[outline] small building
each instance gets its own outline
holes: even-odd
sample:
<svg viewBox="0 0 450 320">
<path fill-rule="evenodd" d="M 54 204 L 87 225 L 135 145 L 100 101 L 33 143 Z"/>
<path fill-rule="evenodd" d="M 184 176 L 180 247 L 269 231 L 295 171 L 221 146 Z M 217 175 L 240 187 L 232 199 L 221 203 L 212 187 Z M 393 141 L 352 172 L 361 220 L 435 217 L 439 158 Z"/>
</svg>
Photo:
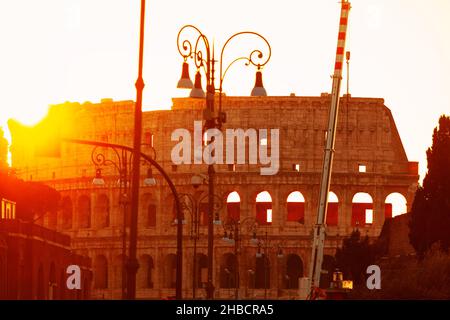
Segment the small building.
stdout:
<svg viewBox="0 0 450 320">
<path fill-rule="evenodd" d="M 57 232 L 29 222 L 25 222 L 15 219 L 0 219 L 0 299 L 14 300 L 19 299 L 37 299 L 41 300 L 54 299 L 89 299 L 89 289 L 92 276 L 90 269 L 90 259 L 73 253 L 70 248 L 70 237 Z M 81 270 L 81 290 L 68 290 L 66 283 L 69 274 L 65 272 L 69 265 L 78 265 Z"/>
<path fill-rule="evenodd" d="M 41 300 L 54 299 L 89 299 L 92 275 L 90 258 L 76 254 L 71 249 L 71 237 L 38 224 L 35 219 L 29 219 L 29 213 L 26 208 L 32 208 L 25 204 L 22 196 L 27 193 L 32 194 L 30 185 L 8 174 L 2 174 L 1 178 L 0 195 L 1 202 L 0 213 L 0 300 L 4 299 L 11 300 L 24 299 L 28 300 L 37 299 Z M 80 269 L 80 289 L 69 289 L 66 284 L 69 276 L 66 269 L 72 265 L 77 265 Z M 38 192 L 37 203 L 44 197 Z M 45 216 L 46 212 L 42 211 L 38 215 Z M 39 211 L 37 207 L 30 211 Z"/>
</svg>

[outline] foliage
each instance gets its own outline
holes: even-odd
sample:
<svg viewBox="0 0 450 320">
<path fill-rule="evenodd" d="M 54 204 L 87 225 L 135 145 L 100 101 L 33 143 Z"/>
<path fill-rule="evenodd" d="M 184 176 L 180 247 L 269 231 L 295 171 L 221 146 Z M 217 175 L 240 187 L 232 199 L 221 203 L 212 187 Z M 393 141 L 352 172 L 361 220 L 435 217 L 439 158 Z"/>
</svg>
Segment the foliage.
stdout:
<svg viewBox="0 0 450 320">
<path fill-rule="evenodd" d="M 350 299 L 368 299 L 401 300 L 443 299 L 447 300 L 450 299 L 450 260 L 450 255 L 440 249 L 438 245 L 434 245 L 420 261 L 414 256 L 394 258 L 384 261 L 378 261 L 382 272 L 382 279 L 381 290 L 369 290 L 364 286 L 357 287 L 351 294 Z"/>
<path fill-rule="evenodd" d="M 376 247 L 377 246 L 370 244 L 368 236 L 361 238 L 359 230 L 355 230 L 348 238 L 344 239 L 342 248 L 338 248 L 335 258 L 337 267 L 342 271 L 346 280 L 353 280 L 355 285 L 361 285 L 364 281 L 367 267 L 373 263 L 376 257 Z"/>
<path fill-rule="evenodd" d="M 429 250 L 433 244 L 439 243 L 443 249 L 447 251 L 450 247 L 450 117 L 441 116 L 438 127 L 434 129 L 432 145 L 427 151 L 428 171 L 423 182 L 423 186 L 417 189 L 411 211 L 410 234 L 410 241 L 420 258 L 423 258 L 427 250 Z"/>
</svg>

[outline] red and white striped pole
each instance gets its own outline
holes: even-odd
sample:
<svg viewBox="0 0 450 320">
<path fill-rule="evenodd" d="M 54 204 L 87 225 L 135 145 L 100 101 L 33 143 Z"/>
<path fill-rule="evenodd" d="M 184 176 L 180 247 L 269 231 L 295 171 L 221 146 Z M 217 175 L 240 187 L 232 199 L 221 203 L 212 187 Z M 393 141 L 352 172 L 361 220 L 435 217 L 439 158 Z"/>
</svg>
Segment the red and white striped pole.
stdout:
<svg viewBox="0 0 450 320">
<path fill-rule="evenodd" d="M 336 58 L 334 74 L 336 76 L 342 76 L 342 71 L 344 59 L 346 39 L 349 11 L 351 7 L 349 1 L 342 1 L 341 14 L 339 28 L 337 48 L 336 54 Z"/>
<path fill-rule="evenodd" d="M 313 297 L 313 291 L 320 286 L 320 278 L 322 269 L 323 253 L 325 237 L 325 228 L 326 216 L 333 160 L 339 103 L 340 87 L 342 76 L 342 71 L 344 59 L 346 38 L 350 5 L 349 1 L 343 0 L 341 10 L 336 57 L 333 78 L 331 104 L 330 108 L 326 143 L 324 153 L 324 159 L 321 179 L 317 220 L 314 230 L 314 236 L 312 246 L 312 251 L 310 269 L 310 297 Z"/>
</svg>

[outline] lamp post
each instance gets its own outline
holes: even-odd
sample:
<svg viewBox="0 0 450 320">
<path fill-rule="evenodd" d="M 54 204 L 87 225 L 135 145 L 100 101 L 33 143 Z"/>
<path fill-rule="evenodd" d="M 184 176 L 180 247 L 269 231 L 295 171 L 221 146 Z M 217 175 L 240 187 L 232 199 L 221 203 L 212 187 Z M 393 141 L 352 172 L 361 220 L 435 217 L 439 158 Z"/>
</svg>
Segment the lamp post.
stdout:
<svg viewBox="0 0 450 320">
<path fill-rule="evenodd" d="M 268 299 L 267 298 L 268 277 L 270 277 L 269 271 L 270 265 L 270 260 L 268 257 L 269 251 L 272 249 L 276 249 L 277 254 L 277 258 L 283 258 L 284 256 L 282 248 L 280 243 L 276 244 L 277 245 L 272 245 L 272 240 L 269 239 L 267 229 L 264 235 L 264 240 L 260 239 L 255 236 L 256 242 L 258 247 L 256 255 L 256 258 L 260 258 L 264 257 L 264 299 Z M 261 252 L 261 248 L 263 248 L 264 255 Z M 278 276 L 277 278 L 277 284 L 278 282 Z"/>
<path fill-rule="evenodd" d="M 267 95 L 262 83 L 262 76 L 261 69 L 269 61 L 271 54 L 271 48 L 267 40 L 262 36 L 256 32 L 248 31 L 240 32 L 233 35 L 226 41 L 221 50 L 219 64 L 219 86 L 216 90 L 215 81 L 215 55 L 214 44 L 196 27 L 192 25 L 184 25 L 178 33 L 177 40 L 178 50 L 183 59 L 182 74 L 177 86 L 178 88 L 191 89 L 190 97 L 195 98 L 206 98 L 206 106 L 203 115 L 205 122 L 204 126 L 206 130 L 215 128 L 220 130 L 226 119 L 226 115 L 222 110 L 222 97 L 223 81 L 229 68 L 236 62 L 242 60 L 246 61 L 246 66 L 251 64 L 257 67 L 255 88 L 252 91 L 252 96 L 263 96 Z M 263 40 L 263 44 L 267 46 L 268 52 L 267 59 L 264 55 L 262 50 L 256 49 L 250 52 L 249 56 L 238 57 L 229 64 L 224 71 L 223 66 L 223 57 L 224 51 L 231 40 L 240 35 L 251 35 Z M 209 195 L 208 200 L 208 270 L 207 299 L 214 299 L 213 272 L 213 256 L 214 230 L 213 223 L 214 197 L 214 178 L 215 172 L 213 164 L 209 164 L 208 167 L 209 186 L 208 191 Z M 196 67 L 195 84 L 192 83 L 189 76 L 189 66 L 187 62 L 188 58 L 193 59 Z M 188 30 L 194 31 L 197 35 L 192 41 L 182 38 L 183 32 Z M 206 97 L 201 85 L 201 69 L 204 70 L 206 77 Z M 217 112 L 214 105 L 216 91 L 219 91 L 219 107 Z M 213 142 L 210 138 L 208 143 Z"/>
<path fill-rule="evenodd" d="M 139 205 L 140 166 L 141 154 L 142 117 L 142 97 L 144 86 L 145 86 L 142 74 L 143 68 L 144 33 L 145 11 L 145 0 L 141 0 L 140 21 L 139 53 L 138 64 L 138 77 L 135 84 L 136 90 L 136 98 L 134 120 L 134 134 L 132 154 L 131 183 L 131 203 L 129 253 L 128 262 L 126 263 L 127 273 L 127 278 L 126 297 L 131 300 L 135 299 L 136 295 L 136 276 L 139 266 L 136 255 L 137 249 L 137 224 Z M 181 262 L 178 259 L 177 264 Z"/>
<path fill-rule="evenodd" d="M 117 148 L 101 149 L 97 146 L 93 148 L 91 155 L 91 159 L 96 168 L 96 175 L 92 183 L 97 186 L 103 186 L 105 182 L 102 175 L 102 171 L 101 167 L 113 166 L 118 171 L 119 175 L 118 186 L 119 184 L 119 203 L 123 208 L 123 218 L 122 241 L 122 299 L 127 299 L 127 293 L 126 286 L 127 280 L 126 265 L 126 253 L 127 245 L 126 241 L 129 198 L 130 188 L 130 178 L 129 173 L 131 172 L 130 159 L 129 159 L 133 154 L 128 154 L 126 150 L 118 150 Z M 146 179 L 144 181 L 144 185 L 149 186 L 156 185 L 156 181 L 152 176 L 151 166 L 149 167 Z M 112 150 L 115 157 L 108 157 L 103 150 Z M 154 148 L 150 146 L 152 153 L 152 158 L 156 159 L 156 152 Z"/>
<path fill-rule="evenodd" d="M 194 241 L 193 254 L 193 274 L 192 295 L 193 299 L 196 299 L 196 291 L 198 279 L 197 278 L 197 242 L 199 239 L 200 213 L 201 207 L 202 202 L 207 199 L 209 195 L 207 194 L 199 197 L 197 196 L 185 193 L 180 193 L 180 202 L 183 210 L 188 211 L 191 216 L 191 220 L 192 222 L 190 232 L 191 239 Z M 214 196 L 219 201 L 215 201 L 215 221 L 220 221 L 218 218 L 218 213 L 222 207 L 222 200 L 219 196 L 215 195 Z"/>
<path fill-rule="evenodd" d="M 182 218 L 182 211 L 177 190 L 173 182 L 165 171 L 157 161 L 150 156 L 141 152 L 138 159 L 142 159 L 156 169 L 162 176 L 167 183 L 172 193 L 175 200 L 178 221 L 180 222 L 177 226 L 177 247 L 176 292 L 176 299 L 178 300 L 182 299 L 182 226 L 181 222 Z M 62 141 L 66 142 L 99 147 L 109 148 L 126 152 L 130 158 L 134 155 L 134 149 L 130 147 L 122 145 L 103 142 L 75 139 L 64 138 Z M 147 185 L 157 181 L 151 176 L 147 176 L 144 182 Z M 127 290 L 127 296 L 128 298 L 130 293 Z M 127 283 L 129 286 L 129 278 L 127 278 Z M 151 171 L 147 172 L 151 174 Z"/>
<path fill-rule="evenodd" d="M 235 290 L 235 299 L 238 300 L 239 298 L 240 276 L 239 267 L 239 256 L 241 251 L 242 241 L 242 226 L 251 221 L 254 223 L 251 227 L 252 235 L 252 240 L 256 240 L 256 231 L 257 221 L 252 217 L 247 217 L 241 221 L 238 219 L 232 219 L 228 220 L 227 224 L 224 224 L 224 233 L 223 240 L 224 240 L 234 245 L 235 263 L 235 284 L 234 282 Z M 234 236 L 232 235 L 234 231 Z"/>
<path fill-rule="evenodd" d="M 138 73 L 138 77 L 135 84 L 137 96 L 136 97 L 134 123 L 134 141 L 133 146 L 131 192 L 131 206 L 130 229 L 130 237 L 129 254 L 127 266 L 127 298 L 131 300 L 135 299 L 136 295 L 136 276 L 139 266 L 136 255 L 137 255 L 137 224 L 139 205 L 139 193 L 140 171 L 141 144 L 142 126 L 142 95 L 144 87 L 144 83 L 142 75 L 143 65 L 144 33 L 145 9 L 145 0 L 141 0 L 140 27 L 139 52 Z"/>
<path fill-rule="evenodd" d="M 130 172 L 129 157 L 124 149 L 119 152 L 116 148 L 112 148 L 115 158 L 110 158 L 97 146 L 93 148 L 91 155 L 91 159 L 96 168 L 96 174 L 92 183 L 96 186 L 101 186 L 106 185 L 102 175 L 102 171 L 101 167 L 112 166 L 119 172 L 119 178 L 118 182 L 119 186 L 119 203 L 123 209 L 122 245 L 122 299 L 126 299 L 127 295 L 126 294 L 126 253 L 127 245 L 126 241 L 127 229 L 127 215 L 129 200 L 129 178 L 128 173 Z"/>
</svg>

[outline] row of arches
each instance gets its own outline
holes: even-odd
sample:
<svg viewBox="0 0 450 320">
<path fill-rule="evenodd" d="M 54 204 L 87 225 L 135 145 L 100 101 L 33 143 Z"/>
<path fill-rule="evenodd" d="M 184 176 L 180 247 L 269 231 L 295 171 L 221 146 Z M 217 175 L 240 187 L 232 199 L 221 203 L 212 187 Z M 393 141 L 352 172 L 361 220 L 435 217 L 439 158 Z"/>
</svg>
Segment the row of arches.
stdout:
<svg viewBox="0 0 450 320">
<path fill-rule="evenodd" d="M 74 205 L 69 195 L 63 198 L 61 204 L 61 229 L 68 230 L 74 228 L 87 229 L 92 227 L 98 229 L 109 227 L 111 223 L 111 205 L 109 197 L 105 194 L 100 194 L 96 197 L 94 209 L 92 208 L 91 197 L 87 195 L 82 195 L 77 198 Z M 352 226 L 371 224 L 374 220 L 373 198 L 367 193 L 356 193 L 352 200 Z M 286 222 L 297 222 L 301 224 L 305 223 L 305 196 L 299 191 L 293 191 L 286 197 Z M 255 218 L 261 224 L 270 225 L 273 221 L 272 195 L 267 191 L 262 191 L 256 195 L 255 212 Z M 406 199 L 401 193 L 392 193 L 385 198 L 385 218 L 390 218 L 407 212 Z M 147 227 L 156 227 L 157 208 L 156 203 L 151 194 L 144 194 L 140 202 L 142 216 L 145 220 L 143 224 Z M 241 198 L 237 191 L 231 191 L 226 198 L 226 219 L 240 220 Z M 338 225 L 339 219 L 339 200 L 336 194 L 330 190 L 328 198 L 327 225 L 332 226 Z M 200 203 L 200 221 L 202 225 L 207 225 L 207 217 L 208 203 Z M 49 227 L 56 227 L 56 220 L 54 219 Z M 74 212 L 76 212 L 77 221 L 74 221 Z M 95 213 L 95 221 L 93 221 L 93 213 Z"/>
<path fill-rule="evenodd" d="M 61 203 L 61 229 L 65 230 L 69 230 L 73 228 L 88 229 L 92 227 L 100 229 L 108 227 L 111 225 L 111 205 L 110 198 L 105 194 L 97 194 L 95 201 L 95 206 L 92 207 L 91 197 L 87 195 L 82 195 L 77 198 L 74 204 L 69 196 L 63 197 Z M 154 200 L 150 194 L 144 194 L 140 201 L 141 209 L 147 227 L 152 227 L 156 226 L 156 205 Z M 56 220 L 51 223 L 49 222 L 50 227 L 56 227 L 57 224 Z M 123 213 L 123 208 L 121 205 L 120 209 Z M 92 218 L 94 214 L 95 219 Z M 127 225 L 129 222 L 127 218 Z M 75 215 L 77 219 L 74 219 Z"/>
<path fill-rule="evenodd" d="M 252 289 L 267 289 L 275 287 L 286 289 L 298 289 L 300 278 L 305 276 L 305 267 L 302 259 L 297 253 L 289 253 L 284 257 L 271 260 L 263 254 L 254 258 L 248 257 L 246 261 L 238 261 L 234 253 L 228 252 L 221 255 L 216 286 L 223 289 L 230 289 L 238 287 L 246 287 Z M 94 274 L 94 289 L 109 289 L 115 287 L 120 287 L 122 279 L 121 268 L 117 268 L 121 272 L 114 272 L 105 255 L 99 255 L 94 258 L 93 266 Z M 140 266 L 137 277 L 137 288 L 154 289 L 155 264 L 153 258 L 149 255 L 142 255 L 139 262 Z M 163 266 L 160 275 L 160 288 L 174 289 L 176 285 L 176 254 L 170 253 L 163 257 L 161 266 Z M 207 282 L 207 256 L 202 253 L 197 253 L 197 265 L 195 277 L 196 281 L 196 288 L 204 288 Z M 335 265 L 333 256 L 324 255 L 323 269 L 329 271 L 330 276 L 334 270 Z M 273 277 L 275 262 L 277 265 L 277 275 Z M 330 279 L 323 277 L 322 281 L 329 282 Z M 244 269 L 247 274 L 242 276 Z M 123 259 L 119 255 L 117 259 Z M 111 279 L 111 275 L 117 279 Z"/>
<path fill-rule="evenodd" d="M 270 260 L 263 253 L 263 255 L 256 257 L 253 266 L 247 270 L 248 276 L 247 287 L 256 289 L 269 288 L 271 287 L 271 277 L 272 267 L 270 264 Z M 288 254 L 284 263 L 284 269 L 281 273 L 282 277 L 277 285 L 282 288 L 287 289 L 298 289 L 299 279 L 304 276 L 304 267 L 302 259 L 296 254 Z M 232 253 L 227 253 L 222 256 L 222 261 L 220 267 L 220 288 L 235 288 L 238 286 L 242 286 L 244 284 L 238 282 L 236 269 L 238 268 L 236 256 Z"/>
<path fill-rule="evenodd" d="M 369 194 L 360 192 L 354 195 L 352 201 L 352 226 L 371 224 L 373 223 L 373 199 Z M 294 221 L 303 224 L 305 215 L 305 199 L 303 195 L 300 191 L 293 191 L 288 196 L 286 200 L 287 215 L 286 216 L 287 221 Z M 256 209 L 255 216 L 257 221 L 261 224 L 271 224 L 273 220 L 272 201 L 272 197 L 268 191 L 262 191 L 256 195 Z M 385 218 L 391 218 L 403 214 L 407 212 L 406 198 L 401 193 L 392 193 L 385 198 Z M 334 192 L 330 191 L 328 196 L 327 225 L 333 226 L 338 225 L 339 207 L 339 200 L 337 196 Z M 237 191 L 232 191 L 227 198 L 227 219 L 239 220 L 240 216 L 240 197 Z"/>
<path fill-rule="evenodd" d="M 122 281 L 125 280 L 123 272 L 125 263 L 124 265 L 125 258 L 121 255 L 117 256 L 112 263 L 109 263 L 107 257 L 104 255 L 97 255 L 93 260 L 94 284 L 94 289 L 101 289 L 118 288 L 122 286 Z M 139 262 L 140 267 L 137 276 L 137 281 L 139 288 L 150 289 L 154 287 L 154 265 L 153 258 L 149 255 L 142 255 Z"/>
</svg>

